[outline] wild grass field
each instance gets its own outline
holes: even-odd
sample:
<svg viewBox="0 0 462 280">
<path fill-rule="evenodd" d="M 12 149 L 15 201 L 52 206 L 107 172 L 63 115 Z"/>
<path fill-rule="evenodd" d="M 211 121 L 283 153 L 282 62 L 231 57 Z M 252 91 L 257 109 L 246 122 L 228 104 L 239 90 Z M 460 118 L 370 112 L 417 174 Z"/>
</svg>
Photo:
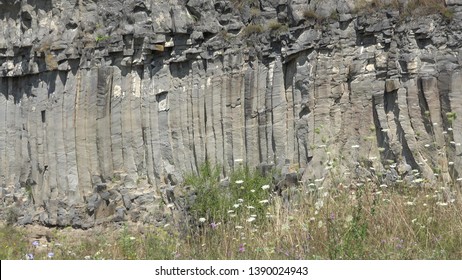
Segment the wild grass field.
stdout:
<svg viewBox="0 0 462 280">
<path fill-rule="evenodd" d="M 442 182 L 428 182 L 419 179 L 415 184 L 401 183 L 389 186 L 369 180 L 348 184 L 337 183 L 322 187 L 302 184 L 283 191 L 281 195 L 274 192 L 270 177 L 264 177 L 247 169 L 243 169 L 231 174 L 228 187 L 220 184 L 219 169 L 204 164 L 199 175 L 189 176 L 185 183 L 192 186 L 197 197 L 188 207 L 188 217 L 174 224 L 157 227 L 127 223 L 95 228 L 86 231 L 68 228 L 62 229 L 50 229 L 45 241 L 31 239 L 29 228 L 1 225 L 0 234 L 0 259 L 7 259 L 269 259 L 462 259 L 462 205 L 460 187 L 444 186 Z"/>
</svg>

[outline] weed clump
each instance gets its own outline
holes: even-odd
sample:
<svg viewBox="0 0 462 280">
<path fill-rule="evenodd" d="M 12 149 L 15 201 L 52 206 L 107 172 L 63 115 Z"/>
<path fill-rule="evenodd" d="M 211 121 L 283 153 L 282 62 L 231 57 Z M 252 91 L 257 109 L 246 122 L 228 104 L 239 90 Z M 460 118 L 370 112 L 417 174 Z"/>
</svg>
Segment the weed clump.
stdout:
<svg viewBox="0 0 462 280">
<path fill-rule="evenodd" d="M 267 28 L 271 34 L 276 36 L 280 36 L 280 35 L 289 31 L 289 28 L 287 24 L 281 23 L 276 20 L 272 20 L 268 22 Z"/>
<path fill-rule="evenodd" d="M 195 193 L 195 199 L 189 207 L 191 216 L 195 222 L 204 223 L 220 222 L 224 223 L 229 221 L 238 216 L 241 217 L 245 216 L 249 220 L 259 220 L 265 213 L 266 205 L 264 203 L 269 201 L 269 193 L 268 189 L 271 182 L 271 177 L 262 175 L 257 172 L 253 172 L 247 167 L 242 167 L 232 172 L 227 181 L 226 185 L 220 183 L 221 168 L 216 166 L 212 167 L 208 162 L 200 166 L 198 175 L 191 175 L 186 178 L 185 184 L 191 186 Z"/>
<path fill-rule="evenodd" d="M 303 11 L 303 17 L 307 20 L 317 20 L 319 17 L 313 9 L 308 9 L 308 8 Z"/>
<path fill-rule="evenodd" d="M 263 33 L 264 31 L 264 29 L 262 25 L 260 24 L 256 24 L 252 23 L 244 27 L 243 32 L 246 37 L 249 37 L 253 35 L 257 35 Z"/>
</svg>

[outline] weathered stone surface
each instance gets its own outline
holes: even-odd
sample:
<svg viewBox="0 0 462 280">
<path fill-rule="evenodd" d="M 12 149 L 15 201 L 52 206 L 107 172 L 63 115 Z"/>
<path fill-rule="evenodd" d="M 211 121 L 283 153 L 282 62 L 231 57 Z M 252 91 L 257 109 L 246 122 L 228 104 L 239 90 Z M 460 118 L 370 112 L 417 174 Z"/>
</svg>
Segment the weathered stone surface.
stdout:
<svg viewBox="0 0 462 280">
<path fill-rule="evenodd" d="M 462 5 L 462 1 L 460 0 L 445 0 L 445 2 L 448 6 L 455 5 Z"/>
<path fill-rule="evenodd" d="M 261 0 L 249 5 L 239 5 L 240 1 L 169 1 L 47 0 L 43 1 L 0 1 L 0 196 L 3 218 L 11 207 L 18 209 L 18 223 L 40 222 L 44 224 L 87 228 L 104 222 L 128 220 L 157 223 L 165 222 L 165 213 L 178 208 L 179 187 L 185 173 L 195 172 L 200 164 L 207 160 L 228 170 L 246 164 L 266 172 L 271 166 L 284 171 L 279 188 L 287 188 L 289 183 L 329 184 L 341 173 L 345 180 L 382 174 L 383 182 L 389 184 L 401 179 L 415 180 L 415 169 L 426 179 L 451 183 L 462 175 L 462 125 L 456 116 L 462 116 L 462 76 L 461 72 L 462 12 L 460 1 L 445 1 L 454 14 L 452 20 L 443 19 L 439 14 L 402 20 L 398 11 L 389 9 L 359 16 L 355 12 L 355 0 L 291 1 Z M 317 19 L 310 19 L 309 11 L 317 14 Z"/>
</svg>

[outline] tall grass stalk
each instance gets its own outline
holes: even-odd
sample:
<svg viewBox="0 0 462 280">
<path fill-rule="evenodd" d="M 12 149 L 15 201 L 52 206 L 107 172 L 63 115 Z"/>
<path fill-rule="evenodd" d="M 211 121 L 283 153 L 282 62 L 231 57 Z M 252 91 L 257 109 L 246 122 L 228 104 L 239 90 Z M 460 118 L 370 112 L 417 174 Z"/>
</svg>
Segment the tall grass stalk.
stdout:
<svg viewBox="0 0 462 280">
<path fill-rule="evenodd" d="M 184 234 L 176 225 L 157 226 L 128 224 L 124 227 L 99 228 L 74 234 L 72 229 L 57 230 L 50 240 L 45 241 L 46 249 L 39 251 L 30 245 L 27 229 L 2 225 L 0 229 L 1 248 L 0 253 L 1 259 L 20 259 L 34 250 L 35 259 L 47 259 L 46 252 L 52 250 L 56 259 L 275 259 L 462 259 L 462 199 L 460 188 L 453 186 L 442 186 L 438 183 L 428 183 L 417 186 L 402 184 L 395 187 L 378 186 L 374 180 L 361 184 L 344 184 L 332 185 L 315 191 L 303 185 L 294 188 L 291 201 L 278 195 L 270 188 L 262 186 L 271 185 L 270 179 L 245 168 L 238 170 L 229 176 L 229 186 L 220 185 L 219 171 L 209 165 L 203 169 L 199 175 L 192 176 L 186 181 L 194 187 L 207 186 L 204 190 L 197 190 L 195 204 L 191 205 L 191 222 L 189 230 Z M 210 191 L 216 188 L 219 192 Z M 211 198 L 216 199 L 213 204 Z"/>
</svg>

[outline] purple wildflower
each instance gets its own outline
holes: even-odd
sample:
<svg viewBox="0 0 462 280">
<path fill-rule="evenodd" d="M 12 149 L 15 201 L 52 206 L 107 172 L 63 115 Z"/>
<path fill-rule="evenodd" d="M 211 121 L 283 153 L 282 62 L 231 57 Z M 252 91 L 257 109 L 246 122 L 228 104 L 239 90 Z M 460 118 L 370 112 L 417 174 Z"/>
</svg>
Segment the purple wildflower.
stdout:
<svg viewBox="0 0 462 280">
<path fill-rule="evenodd" d="M 396 246 L 396 248 L 401 249 L 403 248 L 403 244 L 404 240 L 403 239 L 399 239 L 398 237 L 399 242 Z"/>
<path fill-rule="evenodd" d="M 39 244 L 39 241 L 36 240 L 32 242 L 32 245 L 35 247 L 39 246 L 40 242 Z"/>
<path fill-rule="evenodd" d="M 334 215 L 333 211 L 330 215 L 330 220 L 333 221 L 334 221 L 335 217 L 335 213 Z"/>
<path fill-rule="evenodd" d="M 30 253 L 29 253 L 27 254 L 26 255 L 26 259 L 29 260 L 34 260 L 34 255 Z"/>
<path fill-rule="evenodd" d="M 239 248 L 239 252 L 241 253 L 245 252 L 245 249 L 244 244 L 241 244 Z"/>
<path fill-rule="evenodd" d="M 49 252 L 47 255 L 49 259 L 50 257 L 50 259 L 54 257 L 54 253 L 53 252 Z"/>
<path fill-rule="evenodd" d="M 213 229 L 217 228 L 218 225 L 214 222 L 213 222 L 211 223 L 210 224 L 211 228 Z"/>
</svg>

